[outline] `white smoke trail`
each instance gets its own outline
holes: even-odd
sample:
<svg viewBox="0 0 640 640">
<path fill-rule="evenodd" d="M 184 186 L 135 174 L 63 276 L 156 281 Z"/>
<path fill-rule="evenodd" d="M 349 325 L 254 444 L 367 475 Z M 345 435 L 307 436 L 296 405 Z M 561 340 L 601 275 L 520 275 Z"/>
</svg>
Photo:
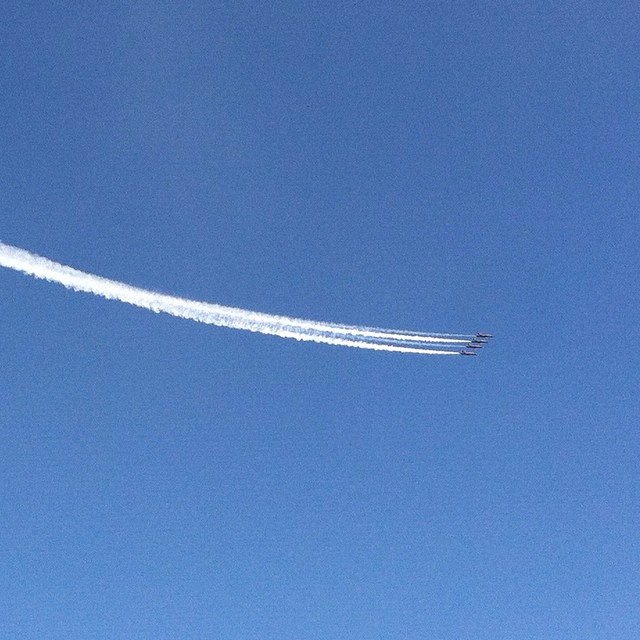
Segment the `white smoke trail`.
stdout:
<svg viewBox="0 0 640 640">
<path fill-rule="evenodd" d="M 394 341 L 409 341 L 419 343 L 436 343 L 440 345 L 446 344 L 450 346 L 461 345 L 467 344 L 471 340 L 473 336 L 421 333 L 371 327 L 346 325 L 330 323 L 323 323 L 324 326 L 332 326 L 334 332 L 349 335 L 359 336 L 364 338 Z"/>
<path fill-rule="evenodd" d="M 76 291 L 91 293 L 107 299 L 117 300 L 142 308 L 204 323 L 306 341 L 375 350 L 440 355 L 459 355 L 459 344 L 468 341 L 446 336 L 403 332 L 367 327 L 360 327 L 304 320 L 180 298 L 143 289 L 77 270 L 24 250 L 0 242 L 0 265 L 38 278 L 57 283 Z M 428 348 L 429 343 L 441 348 Z"/>
</svg>

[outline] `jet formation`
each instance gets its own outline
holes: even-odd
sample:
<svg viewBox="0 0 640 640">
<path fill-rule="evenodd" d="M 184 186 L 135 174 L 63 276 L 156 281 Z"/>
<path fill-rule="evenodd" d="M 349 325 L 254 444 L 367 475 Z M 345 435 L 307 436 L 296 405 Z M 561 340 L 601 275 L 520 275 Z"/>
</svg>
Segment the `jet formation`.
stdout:
<svg viewBox="0 0 640 640">
<path fill-rule="evenodd" d="M 471 356 L 478 356 L 478 350 L 482 349 L 489 341 L 489 339 L 493 337 L 492 334 L 482 333 L 476 333 L 476 334 L 463 349 L 459 351 L 460 355 Z"/>
</svg>

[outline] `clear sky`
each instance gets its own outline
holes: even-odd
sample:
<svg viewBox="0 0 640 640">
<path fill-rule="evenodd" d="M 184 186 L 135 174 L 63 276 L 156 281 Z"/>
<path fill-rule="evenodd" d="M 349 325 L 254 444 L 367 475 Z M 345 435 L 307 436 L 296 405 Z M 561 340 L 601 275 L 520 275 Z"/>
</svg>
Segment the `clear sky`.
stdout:
<svg viewBox="0 0 640 640">
<path fill-rule="evenodd" d="M 515 640 L 635 640 L 640 626 L 640 414 L 638 343 L 640 252 L 640 9 L 637 2 L 360 2 L 4 2 L 1 9 L 0 240 L 87 271 L 179 296 L 318 320 L 440 332 L 491 332 L 495 341 L 477 358 L 401 355 L 319 345 L 200 325 L 74 292 L 6 270 L 0 270 L 0 637 L 30 639 Z"/>
</svg>

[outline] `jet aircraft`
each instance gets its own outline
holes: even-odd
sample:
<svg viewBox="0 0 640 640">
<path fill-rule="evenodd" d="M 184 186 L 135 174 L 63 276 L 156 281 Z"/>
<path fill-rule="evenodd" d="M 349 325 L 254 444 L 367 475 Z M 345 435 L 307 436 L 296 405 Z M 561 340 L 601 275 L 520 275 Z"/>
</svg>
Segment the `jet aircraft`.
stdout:
<svg viewBox="0 0 640 640">
<path fill-rule="evenodd" d="M 491 338 L 493 337 L 492 334 L 481 333 L 477 333 L 476 336 L 476 338 Z"/>
<path fill-rule="evenodd" d="M 477 353 L 473 352 L 465 351 L 467 350 L 463 350 L 459 352 L 461 355 L 470 356 L 477 356 Z"/>
</svg>

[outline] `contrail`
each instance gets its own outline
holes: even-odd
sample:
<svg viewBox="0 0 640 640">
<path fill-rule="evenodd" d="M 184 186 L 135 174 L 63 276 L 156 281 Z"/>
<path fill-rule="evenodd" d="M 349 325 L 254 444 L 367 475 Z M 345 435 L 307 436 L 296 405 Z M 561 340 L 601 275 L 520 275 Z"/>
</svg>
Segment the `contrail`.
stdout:
<svg viewBox="0 0 640 640">
<path fill-rule="evenodd" d="M 423 333 L 344 325 L 293 318 L 175 297 L 140 288 L 75 269 L 29 252 L 0 242 L 0 266 L 15 270 L 37 278 L 60 284 L 75 291 L 91 293 L 101 297 L 126 303 L 158 313 L 162 312 L 176 317 L 219 326 L 251 331 L 285 338 L 373 350 L 439 355 L 460 355 L 460 345 L 468 342 L 471 336 Z"/>
</svg>

